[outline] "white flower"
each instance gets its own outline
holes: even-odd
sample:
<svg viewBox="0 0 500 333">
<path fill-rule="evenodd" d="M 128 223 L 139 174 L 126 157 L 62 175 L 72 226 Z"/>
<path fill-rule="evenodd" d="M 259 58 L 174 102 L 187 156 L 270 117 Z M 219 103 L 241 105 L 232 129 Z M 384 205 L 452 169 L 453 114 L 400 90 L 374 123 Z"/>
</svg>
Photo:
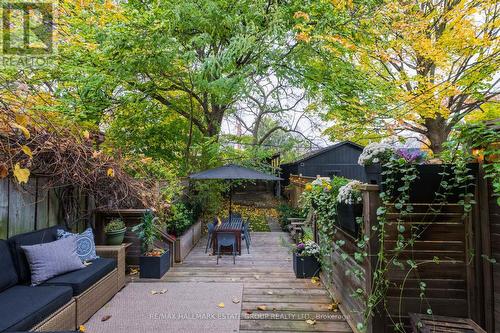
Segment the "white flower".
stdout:
<svg viewBox="0 0 500 333">
<path fill-rule="evenodd" d="M 339 189 L 339 192 L 337 198 L 337 202 L 341 203 L 350 204 L 360 203 L 362 200 L 361 192 L 360 187 L 362 184 L 360 181 L 356 180 L 352 180 L 347 184 L 343 186 Z"/>
<path fill-rule="evenodd" d="M 390 145 L 386 143 L 371 143 L 366 146 L 363 151 L 358 160 L 358 164 L 365 166 L 365 165 L 369 165 L 375 163 L 379 163 L 382 156 L 393 152 L 394 148 Z"/>
</svg>

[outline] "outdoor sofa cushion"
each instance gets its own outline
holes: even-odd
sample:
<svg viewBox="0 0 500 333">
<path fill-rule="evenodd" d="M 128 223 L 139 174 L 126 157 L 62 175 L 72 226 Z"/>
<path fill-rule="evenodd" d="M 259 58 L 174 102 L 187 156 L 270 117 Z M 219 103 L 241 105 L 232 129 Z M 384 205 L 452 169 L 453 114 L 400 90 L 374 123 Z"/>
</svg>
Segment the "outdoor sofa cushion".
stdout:
<svg viewBox="0 0 500 333">
<path fill-rule="evenodd" d="M 39 286 L 33 287 L 29 286 L 17 285 L 0 293 L 0 332 L 18 330 L 28 330 L 48 317 L 58 309 L 71 300 L 72 296 L 72 292 L 71 288 L 63 286 Z"/>
<path fill-rule="evenodd" d="M 21 246 L 25 253 L 28 262 L 30 266 L 31 276 L 31 285 L 38 285 L 53 277 L 77 270 L 83 269 L 85 267 L 77 253 L 77 240 L 76 236 L 71 236 L 53 242 L 26 246 Z"/>
<path fill-rule="evenodd" d="M 70 286 L 73 290 L 73 295 L 77 296 L 86 290 L 118 266 L 115 259 L 105 258 L 100 258 L 90 262 L 92 263 L 83 269 L 82 269 L 55 277 L 46 281 L 43 285 L 49 285 Z"/>
<path fill-rule="evenodd" d="M 17 284 L 18 280 L 17 272 L 16 272 L 7 241 L 3 240 L 0 240 L 0 292 L 8 288 Z"/>
<path fill-rule="evenodd" d="M 30 268 L 24 252 L 21 248 L 21 246 L 52 242 L 57 240 L 57 229 L 61 229 L 61 226 L 56 226 L 18 235 L 12 237 L 8 240 L 12 255 L 12 258 L 18 275 L 19 283 L 24 284 L 29 284 L 31 277 Z"/>
</svg>

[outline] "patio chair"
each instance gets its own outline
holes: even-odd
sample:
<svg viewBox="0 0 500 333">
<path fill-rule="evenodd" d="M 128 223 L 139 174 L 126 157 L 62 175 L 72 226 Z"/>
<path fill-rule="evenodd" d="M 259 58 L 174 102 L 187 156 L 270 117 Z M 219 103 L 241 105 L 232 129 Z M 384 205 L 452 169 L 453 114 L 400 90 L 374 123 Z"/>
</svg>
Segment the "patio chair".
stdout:
<svg viewBox="0 0 500 333">
<path fill-rule="evenodd" d="M 236 235 L 233 233 L 218 232 L 216 235 L 217 239 L 217 265 L 218 263 L 221 251 L 221 247 L 227 247 L 232 246 L 233 264 L 235 264 L 235 260 L 237 247 L 236 244 L 237 244 Z"/>
<path fill-rule="evenodd" d="M 207 253 L 208 248 L 212 245 L 213 231 L 214 233 L 215 225 L 216 221 L 214 219 L 214 222 L 207 225 L 208 229 L 208 232 L 207 241 L 205 253 Z"/>
<path fill-rule="evenodd" d="M 251 240 L 249 231 L 248 226 L 249 222 L 248 221 L 244 223 L 242 227 L 242 240 L 244 239 L 246 244 L 248 255 L 249 253 L 249 245 L 251 244 Z"/>
</svg>

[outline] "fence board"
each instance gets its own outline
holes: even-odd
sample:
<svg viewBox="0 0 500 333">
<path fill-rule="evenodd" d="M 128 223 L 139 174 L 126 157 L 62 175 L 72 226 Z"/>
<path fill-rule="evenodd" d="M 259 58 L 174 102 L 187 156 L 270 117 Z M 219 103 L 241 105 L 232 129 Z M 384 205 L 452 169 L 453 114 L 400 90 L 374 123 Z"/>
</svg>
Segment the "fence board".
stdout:
<svg viewBox="0 0 500 333">
<path fill-rule="evenodd" d="M 36 229 L 41 229 L 49 227 L 49 209 L 48 192 L 47 185 L 48 181 L 47 178 L 37 178 L 36 197 Z"/>
<path fill-rule="evenodd" d="M 0 179 L 0 239 L 6 239 L 8 236 L 8 226 L 9 210 L 8 206 L 9 188 L 9 182 L 8 178 Z"/>
<path fill-rule="evenodd" d="M 31 231 L 35 229 L 36 203 L 36 180 L 31 177 L 27 184 L 22 186 L 18 184 L 13 180 L 10 181 L 9 190 L 9 217 L 8 236 L 10 237 L 22 233 Z"/>
</svg>

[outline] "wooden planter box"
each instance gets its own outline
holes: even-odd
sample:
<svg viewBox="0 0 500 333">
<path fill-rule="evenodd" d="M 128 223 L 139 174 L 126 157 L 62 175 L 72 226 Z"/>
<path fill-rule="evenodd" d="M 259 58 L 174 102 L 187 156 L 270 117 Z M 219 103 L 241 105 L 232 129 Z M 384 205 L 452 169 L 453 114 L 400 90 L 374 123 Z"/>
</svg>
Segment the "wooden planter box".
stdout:
<svg viewBox="0 0 500 333">
<path fill-rule="evenodd" d="M 356 221 L 358 217 L 362 217 L 363 205 L 361 204 L 349 204 L 339 203 L 337 207 L 337 220 L 340 227 L 351 235 L 356 238 L 360 233 L 360 224 Z"/>
<path fill-rule="evenodd" d="M 191 250 L 198 242 L 201 238 L 202 222 L 200 220 L 189 228 L 184 234 L 176 238 L 174 245 L 174 255 L 176 263 L 182 262 L 184 258 L 188 255 Z"/>
<path fill-rule="evenodd" d="M 416 165 L 418 179 L 412 184 L 410 191 L 410 201 L 413 203 L 427 203 L 434 202 L 436 192 L 444 193 L 444 189 L 440 188 L 441 181 L 444 180 L 451 184 L 453 183 L 453 179 L 454 177 L 451 165 L 443 164 L 424 164 L 420 165 Z M 383 167 L 379 164 L 364 167 L 365 168 L 367 183 L 379 185 L 382 192 L 384 190 L 382 182 L 385 176 L 381 174 Z M 451 203 L 456 203 L 461 199 L 460 194 L 463 189 L 457 188 L 453 188 L 447 196 L 447 201 Z M 476 178 L 478 171 L 478 164 L 469 164 L 468 167 L 470 169 L 469 174 Z M 395 184 L 395 189 L 403 185 L 402 181 Z M 469 191 L 474 192 L 472 180 Z M 439 173 L 447 172 L 449 175 L 444 176 Z M 396 177 L 396 179 L 401 178 L 402 177 Z"/>
</svg>

